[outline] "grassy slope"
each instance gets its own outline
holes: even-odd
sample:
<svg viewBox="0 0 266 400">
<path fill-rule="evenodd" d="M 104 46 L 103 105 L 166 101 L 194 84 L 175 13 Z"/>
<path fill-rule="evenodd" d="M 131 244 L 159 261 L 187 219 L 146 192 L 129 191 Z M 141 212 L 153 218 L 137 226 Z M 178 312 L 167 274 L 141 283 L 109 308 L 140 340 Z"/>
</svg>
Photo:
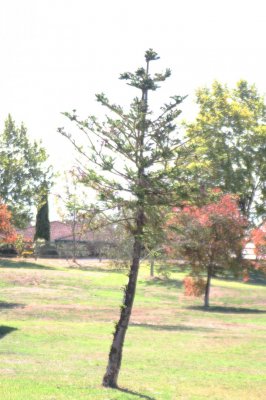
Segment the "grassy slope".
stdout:
<svg viewBox="0 0 266 400">
<path fill-rule="evenodd" d="M 101 380 L 105 370 L 112 332 L 122 295 L 121 287 L 125 281 L 123 274 L 109 271 L 104 264 L 87 264 L 88 268 L 70 268 L 63 264 L 56 266 L 57 262 L 43 264 L 8 261 L 1 260 L 0 265 L 1 274 L 0 287 L 0 400 L 125 400 L 129 399 L 184 400 L 199 400 L 203 399 L 220 400 L 257 400 L 265 398 L 265 335 L 266 306 L 265 302 L 266 286 L 214 280 L 211 296 L 212 304 L 216 307 L 209 312 L 203 310 L 199 299 L 187 299 L 183 297 L 181 285 L 183 273 L 176 273 L 168 282 L 148 280 L 145 268 L 141 271 L 132 322 L 127 335 L 119 384 L 131 392 L 102 389 Z"/>
</svg>

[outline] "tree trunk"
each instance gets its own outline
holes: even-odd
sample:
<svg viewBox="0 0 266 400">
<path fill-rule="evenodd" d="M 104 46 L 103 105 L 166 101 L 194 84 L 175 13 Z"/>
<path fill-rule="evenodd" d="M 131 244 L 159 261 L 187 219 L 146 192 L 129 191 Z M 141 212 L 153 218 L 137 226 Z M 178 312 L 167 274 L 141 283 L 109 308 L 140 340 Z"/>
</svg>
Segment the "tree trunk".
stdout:
<svg viewBox="0 0 266 400">
<path fill-rule="evenodd" d="M 144 85 L 142 89 L 142 123 L 138 131 L 136 145 L 137 145 L 136 164 L 138 167 L 138 179 L 137 183 L 138 191 L 136 194 L 138 198 L 138 205 L 136 211 L 136 229 L 134 233 L 134 243 L 132 257 L 132 263 L 130 269 L 128 284 L 126 285 L 124 299 L 121 308 L 120 318 L 116 326 L 112 343 L 109 355 L 108 365 L 103 380 L 103 386 L 117 388 L 117 382 L 121 364 L 123 345 L 131 314 L 134 301 L 135 294 L 143 241 L 143 229 L 145 224 L 144 213 L 144 195 L 146 184 L 144 179 L 144 174 L 145 164 L 143 156 L 144 146 L 144 141 L 146 126 L 146 117 L 148 109 L 148 105 L 147 101 L 148 97 L 148 88 Z M 147 78 L 149 71 L 149 62 L 147 59 L 147 67 L 146 72 Z"/>
<path fill-rule="evenodd" d="M 150 261 L 150 277 L 154 277 L 154 259 L 152 256 L 152 259 Z"/>
<path fill-rule="evenodd" d="M 72 261 L 75 262 L 76 262 L 76 213 L 74 209 L 73 219 L 72 230 L 73 239 L 72 254 Z"/>
<path fill-rule="evenodd" d="M 205 290 L 204 303 L 204 307 L 209 307 L 209 300 L 210 290 L 210 286 L 212 274 L 212 267 L 210 266 L 208 267 L 207 276 L 207 280 Z"/>
<path fill-rule="evenodd" d="M 116 325 L 112 343 L 109 355 L 108 365 L 103 380 L 103 386 L 115 388 L 117 385 L 118 376 L 121 364 L 123 346 L 126 333 L 128 327 L 133 305 L 135 294 L 138 274 L 142 245 L 142 236 L 144 221 L 144 214 L 142 209 L 138 212 L 137 223 L 137 231 L 134 238 L 133 254 L 128 283 L 125 288 L 125 293 L 123 303 L 121 307 L 120 319 Z"/>
</svg>

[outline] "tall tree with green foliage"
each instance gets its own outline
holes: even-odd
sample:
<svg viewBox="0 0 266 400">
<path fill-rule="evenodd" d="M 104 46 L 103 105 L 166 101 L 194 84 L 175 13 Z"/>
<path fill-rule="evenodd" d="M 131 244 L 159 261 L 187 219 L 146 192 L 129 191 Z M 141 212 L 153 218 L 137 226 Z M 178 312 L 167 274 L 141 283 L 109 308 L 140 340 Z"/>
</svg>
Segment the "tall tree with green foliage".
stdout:
<svg viewBox="0 0 266 400">
<path fill-rule="evenodd" d="M 150 74 L 150 64 L 159 58 L 156 52 L 150 49 L 145 54 L 146 66 L 138 69 L 135 73 L 127 72 L 122 74 L 120 78 L 126 81 L 128 85 L 140 91 L 140 96 L 134 98 L 127 112 L 121 106 L 110 103 L 104 94 L 96 95 L 97 101 L 109 110 L 112 116 L 107 116 L 105 121 L 101 123 L 96 117 L 90 116 L 84 120 L 79 119 L 75 110 L 71 113 L 64 113 L 70 120 L 75 122 L 84 134 L 88 143 L 88 147 L 62 128 L 58 130 L 73 143 L 79 154 L 81 182 L 96 191 L 98 202 L 91 207 L 92 216 L 104 212 L 111 223 L 124 223 L 126 228 L 133 237 L 133 245 L 130 268 L 119 320 L 116 324 L 107 367 L 103 380 L 103 385 L 109 387 L 116 387 L 122 358 L 123 345 L 130 318 L 134 300 L 140 261 L 146 238 L 145 234 L 150 234 L 149 221 L 157 215 L 157 229 L 160 230 L 160 208 L 180 200 L 183 184 L 173 179 L 184 161 L 180 152 L 178 161 L 174 162 L 177 150 L 183 147 L 183 142 L 176 129 L 176 119 L 181 112 L 178 107 L 184 98 L 180 96 L 172 96 L 170 102 L 162 106 L 159 114 L 154 116 L 149 108 L 148 97 L 150 92 L 156 91 L 159 87 L 159 83 L 165 81 L 171 74 L 169 68 L 163 73 Z"/>
<path fill-rule="evenodd" d="M 36 221 L 36 226 L 34 240 L 40 239 L 44 239 L 49 242 L 50 240 L 50 226 L 49 215 L 48 194 L 48 188 L 46 183 L 44 183 L 41 189 L 41 200 L 39 206 L 37 210 Z"/>
<path fill-rule="evenodd" d="M 187 172 L 189 172 L 191 179 L 195 179 L 202 188 L 215 187 L 221 188 L 224 192 L 237 194 L 239 198 L 239 205 L 242 213 L 251 221 L 257 220 L 266 215 L 266 108 L 264 99 L 258 92 L 254 85 L 250 85 L 244 80 L 238 82 L 234 89 L 230 89 L 226 86 L 216 81 L 210 88 L 205 87 L 198 90 L 195 97 L 199 108 L 198 114 L 194 122 L 186 124 L 186 135 L 190 146 L 193 150 L 193 157 L 188 162 Z"/>
<path fill-rule="evenodd" d="M 0 196 L 8 207 L 12 214 L 12 222 L 16 227 L 23 228 L 29 223 L 32 217 L 32 206 L 36 204 L 37 198 L 36 193 L 40 194 L 40 188 L 45 180 L 48 182 L 51 177 L 50 168 L 46 163 L 48 157 L 44 148 L 40 144 L 35 141 L 31 142 L 28 137 L 26 128 L 22 123 L 20 127 L 16 126 L 14 121 L 10 115 L 8 115 L 3 133 L 0 134 Z"/>
</svg>

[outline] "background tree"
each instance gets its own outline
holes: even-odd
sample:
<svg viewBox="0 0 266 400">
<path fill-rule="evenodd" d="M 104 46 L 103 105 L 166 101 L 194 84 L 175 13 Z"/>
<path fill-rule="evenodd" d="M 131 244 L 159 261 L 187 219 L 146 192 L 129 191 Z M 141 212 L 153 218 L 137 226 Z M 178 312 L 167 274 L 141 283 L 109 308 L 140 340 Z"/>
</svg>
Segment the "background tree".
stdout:
<svg viewBox="0 0 266 400">
<path fill-rule="evenodd" d="M 166 222 L 169 211 L 169 207 L 167 206 L 165 207 L 161 207 L 154 210 L 154 213 L 151 213 L 148 224 L 146 224 L 145 229 L 144 258 L 148 260 L 150 264 L 150 277 L 153 278 L 155 274 L 155 264 L 156 260 L 165 258 L 164 245 L 166 237 L 165 236 L 165 230 L 160 228 L 160 226 L 164 226 Z M 164 275 L 168 276 L 169 272 L 166 272 L 165 263 L 164 259 L 164 267 L 160 266 L 157 270 Z M 158 221 L 160 221 L 160 225 L 158 227 Z"/>
<path fill-rule="evenodd" d="M 4 245 L 8 243 L 12 243 L 15 242 L 17 236 L 15 231 L 11 224 L 11 214 L 8 210 L 7 206 L 0 201 L 0 246 Z"/>
<path fill-rule="evenodd" d="M 37 208 L 36 225 L 34 240 L 41 239 L 43 239 L 48 242 L 50 241 L 50 226 L 49 215 L 48 194 L 48 188 L 46 182 L 44 182 L 42 186 L 41 191 L 40 197 L 41 197 L 38 209 Z"/>
<path fill-rule="evenodd" d="M 253 243 L 255 247 L 254 250 L 256 258 L 256 262 L 254 262 L 254 266 L 256 270 L 262 271 L 265 275 L 266 273 L 266 224 L 264 223 L 261 227 L 253 229 L 250 234 L 250 239 L 252 243 Z M 247 273 L 247 281 L 248 279 L 248 271 Z"/>
<path fill-rule="evenodd" d="M 36 193 L 39 193 L 43 182 L 50 182 L 51 176 L 50 167 L 48 167 L 46 162 L 48 158 L 44 148 L 39 145 L 36 141 L 31 143 L 27 135 L 27 131 L 23 123 L 19 128 L 15 126 L 15 123 L 10 114 L 5 122 L 5 127 L 3 132 L 0 136 L 0 196 L 11 211 L 12 217 L 12 222 L 16 227 L 23 228 L 29 223 L 32 217 L 32 206 L 36 204 Z"/>
<path fill-rule="evenodd" d="M 176 158 L 175 152 L 177 148 L 183 146 L 183 142 L 177 135 L 175 121 L 181 111 L 177 108 L 184 98 L 174 95 L 171 102 L 163 106 L 159 115 L 153 117 L 148 105 L 148 93 L 158 89 L 158 83 L 163 81 L 171 75 L 170 70 L 150 76 L 150 63 L 158 59 L 158 55 L 152 50 L 148 50 L 145 54 L 146 66 L 140 68 L 134 73 L 129 72 L 122 74 L 120 78 L 127 81 L 129 85 L 140 91 L 140 97 L 135 97 L 128 112 L 124 111 L 122 107 L 111 103 L 104 94 L 96 95 L 97 100 L 111 112 L 114 117 L 108 116 L 105 122 L 101 123 L 93 116 L 81 121 L 75 111 L 64 114 L 79 127 L 84 134 L 88 142 L 88 149 L 83 142 L 79 142 L 62 128 L 58 130 L 71 141 L 79 153 L 79 161 L 83 157 L 84 163 L 80 165 L 81 182 L 95 190 L 98 195 L 98 202 L 91 207 L 91 215 L 97 215 L 103 212 L 112 223 L 124 223 L 133 238 L 133 243 L 128 281 L 124 291 L 124 297 L 119 320 L 116 324 L 106 372 L 103 381 L 103 386 L 116 387 L 122 358 L 122 351 L 125 337 L 133 305 L 136 288 L 140 260 L 145 241 L 145 228 L 156 209 L 177 200 L 177 193 L 178 181 L 174 182 L 172 178 L 178 166 L 171 161 Z M 161 224 L 158 218 L 157 224 L 158 230 Z"/>
<path fill-rule="evenodd" d="M 93 223 L 87 221 L 87 225 L 93 235 L 93 243 L 94 241 L 93 251 L 94 255 L 98 257 L 99 261 L 104 257 L 108 258 L 111 262 L 111 266 L 119 270 L 123 271 L 127 271 L 130 267 L 131 255 L 132 257 L 133 242 L 132 235 L 128 232 L 123 224 L 110 224 L 110 219 L 100 214 L 97 218 L 94 218 Z M 114 216 L 111 217 L 114 219 Z"/>
<path fill-rule="evenodd" d="M 241 256 L 243 247 L 243 241 L 245 229 L 247 225 L 246 219 L 242 217 L 239 211 L 237 201 L 232 195 L 227 194 L 222 196 L 217 202 L 199 207 L 193 206 L 186 206 L 183 210 L 177 209 L 168 222 L 168 228 L 169 228 L 167 249 L 168 253 L 175 257 L 179 256 L 188 261 L 192 276 L 200 279 L 203 275 L 207 275 L 207 280 L 205 285 L 204 306 L 209 307 L 209 299 L 211 279 L 213 276 L 231 274 L 236 275 L 243 271 L 243 267 L 244 261 Z M 197 284 L 198 279 L 196 279 L 196 285 L 195 289 L 198 289 Z M 190 279 L 185 284 L 191 283 Z"/>
<path fill-rule="evenodd" d="M 189 141 L 188 145 L 193 149 L 193 155 L 185 172 L 189 172 L 190 176 L 197 180 L 199 185 L 203 188 L 214 187 L 219 187 L 226 193 L 233 193 L 238 195 L 241 212 L 251 221 L 265 217 L 266 207 L 266 109 L 264 99 L 257 91 L 256 87 L 242 80 L 237 83 L 236 88 L 231 90 L 226 86 L 216 81 L 210 88 L 200 88 L 196 94 L 196 101 L 199 107 L 199 111 L 194 123 L 186 124 L 186 136 Z"/>
<path fill-rule="evenodd" d="M 81 189 L 77 175 L 77 171 L 73 170 L 64 173 L 63 177 L 64 185 L 61 191 L 56 197 L 58 201 L 58 206 L 57 211 L 63 221 L 71 225 L 72 237 L 72 261 L 75 262 L 77 254 L 77 239 L 79 239 L 85 231 L 89 229 L 89 223 L 86 219 L 86 208 L 85 200 L 87 197 L 83 190 Z"/>
</svg>

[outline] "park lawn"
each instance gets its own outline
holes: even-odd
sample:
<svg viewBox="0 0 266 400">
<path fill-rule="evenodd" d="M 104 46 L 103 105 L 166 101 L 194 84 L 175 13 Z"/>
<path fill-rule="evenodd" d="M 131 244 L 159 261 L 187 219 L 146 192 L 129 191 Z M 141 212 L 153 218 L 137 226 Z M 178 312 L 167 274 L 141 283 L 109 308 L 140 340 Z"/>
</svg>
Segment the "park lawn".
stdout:
<svg viewBox="0 0 266 400">
<path fill-rule="evenodd" d="M 80 266 L 56 260 L 20 261 L 0 260 L 0 376 L 0 400 L 128 400 L 132 399 L 169 400 L 181 399 L 186 400 L 257 400 L 265 398 L 266 386 L 265 374 L 266 286 L 221 280 L 214 280 L 211 295 L 211 310 L 206 312 L 201 306 L 202 299 L 188 299 L 183 296 L 182 283 L 184 272 L 174 272 L 169 280 L 149 279 L 146 266 L 141 268 L 135 305 L 130 327 L 127 334 L 119 382 L 121 391 L 101 388 L 102 377 L 105 371 L 114 323 L 118 315 L 126 277 L 122 272 L 111 270 L 105 262 L 100 263 L 84 260 Z"/>
</svg>

